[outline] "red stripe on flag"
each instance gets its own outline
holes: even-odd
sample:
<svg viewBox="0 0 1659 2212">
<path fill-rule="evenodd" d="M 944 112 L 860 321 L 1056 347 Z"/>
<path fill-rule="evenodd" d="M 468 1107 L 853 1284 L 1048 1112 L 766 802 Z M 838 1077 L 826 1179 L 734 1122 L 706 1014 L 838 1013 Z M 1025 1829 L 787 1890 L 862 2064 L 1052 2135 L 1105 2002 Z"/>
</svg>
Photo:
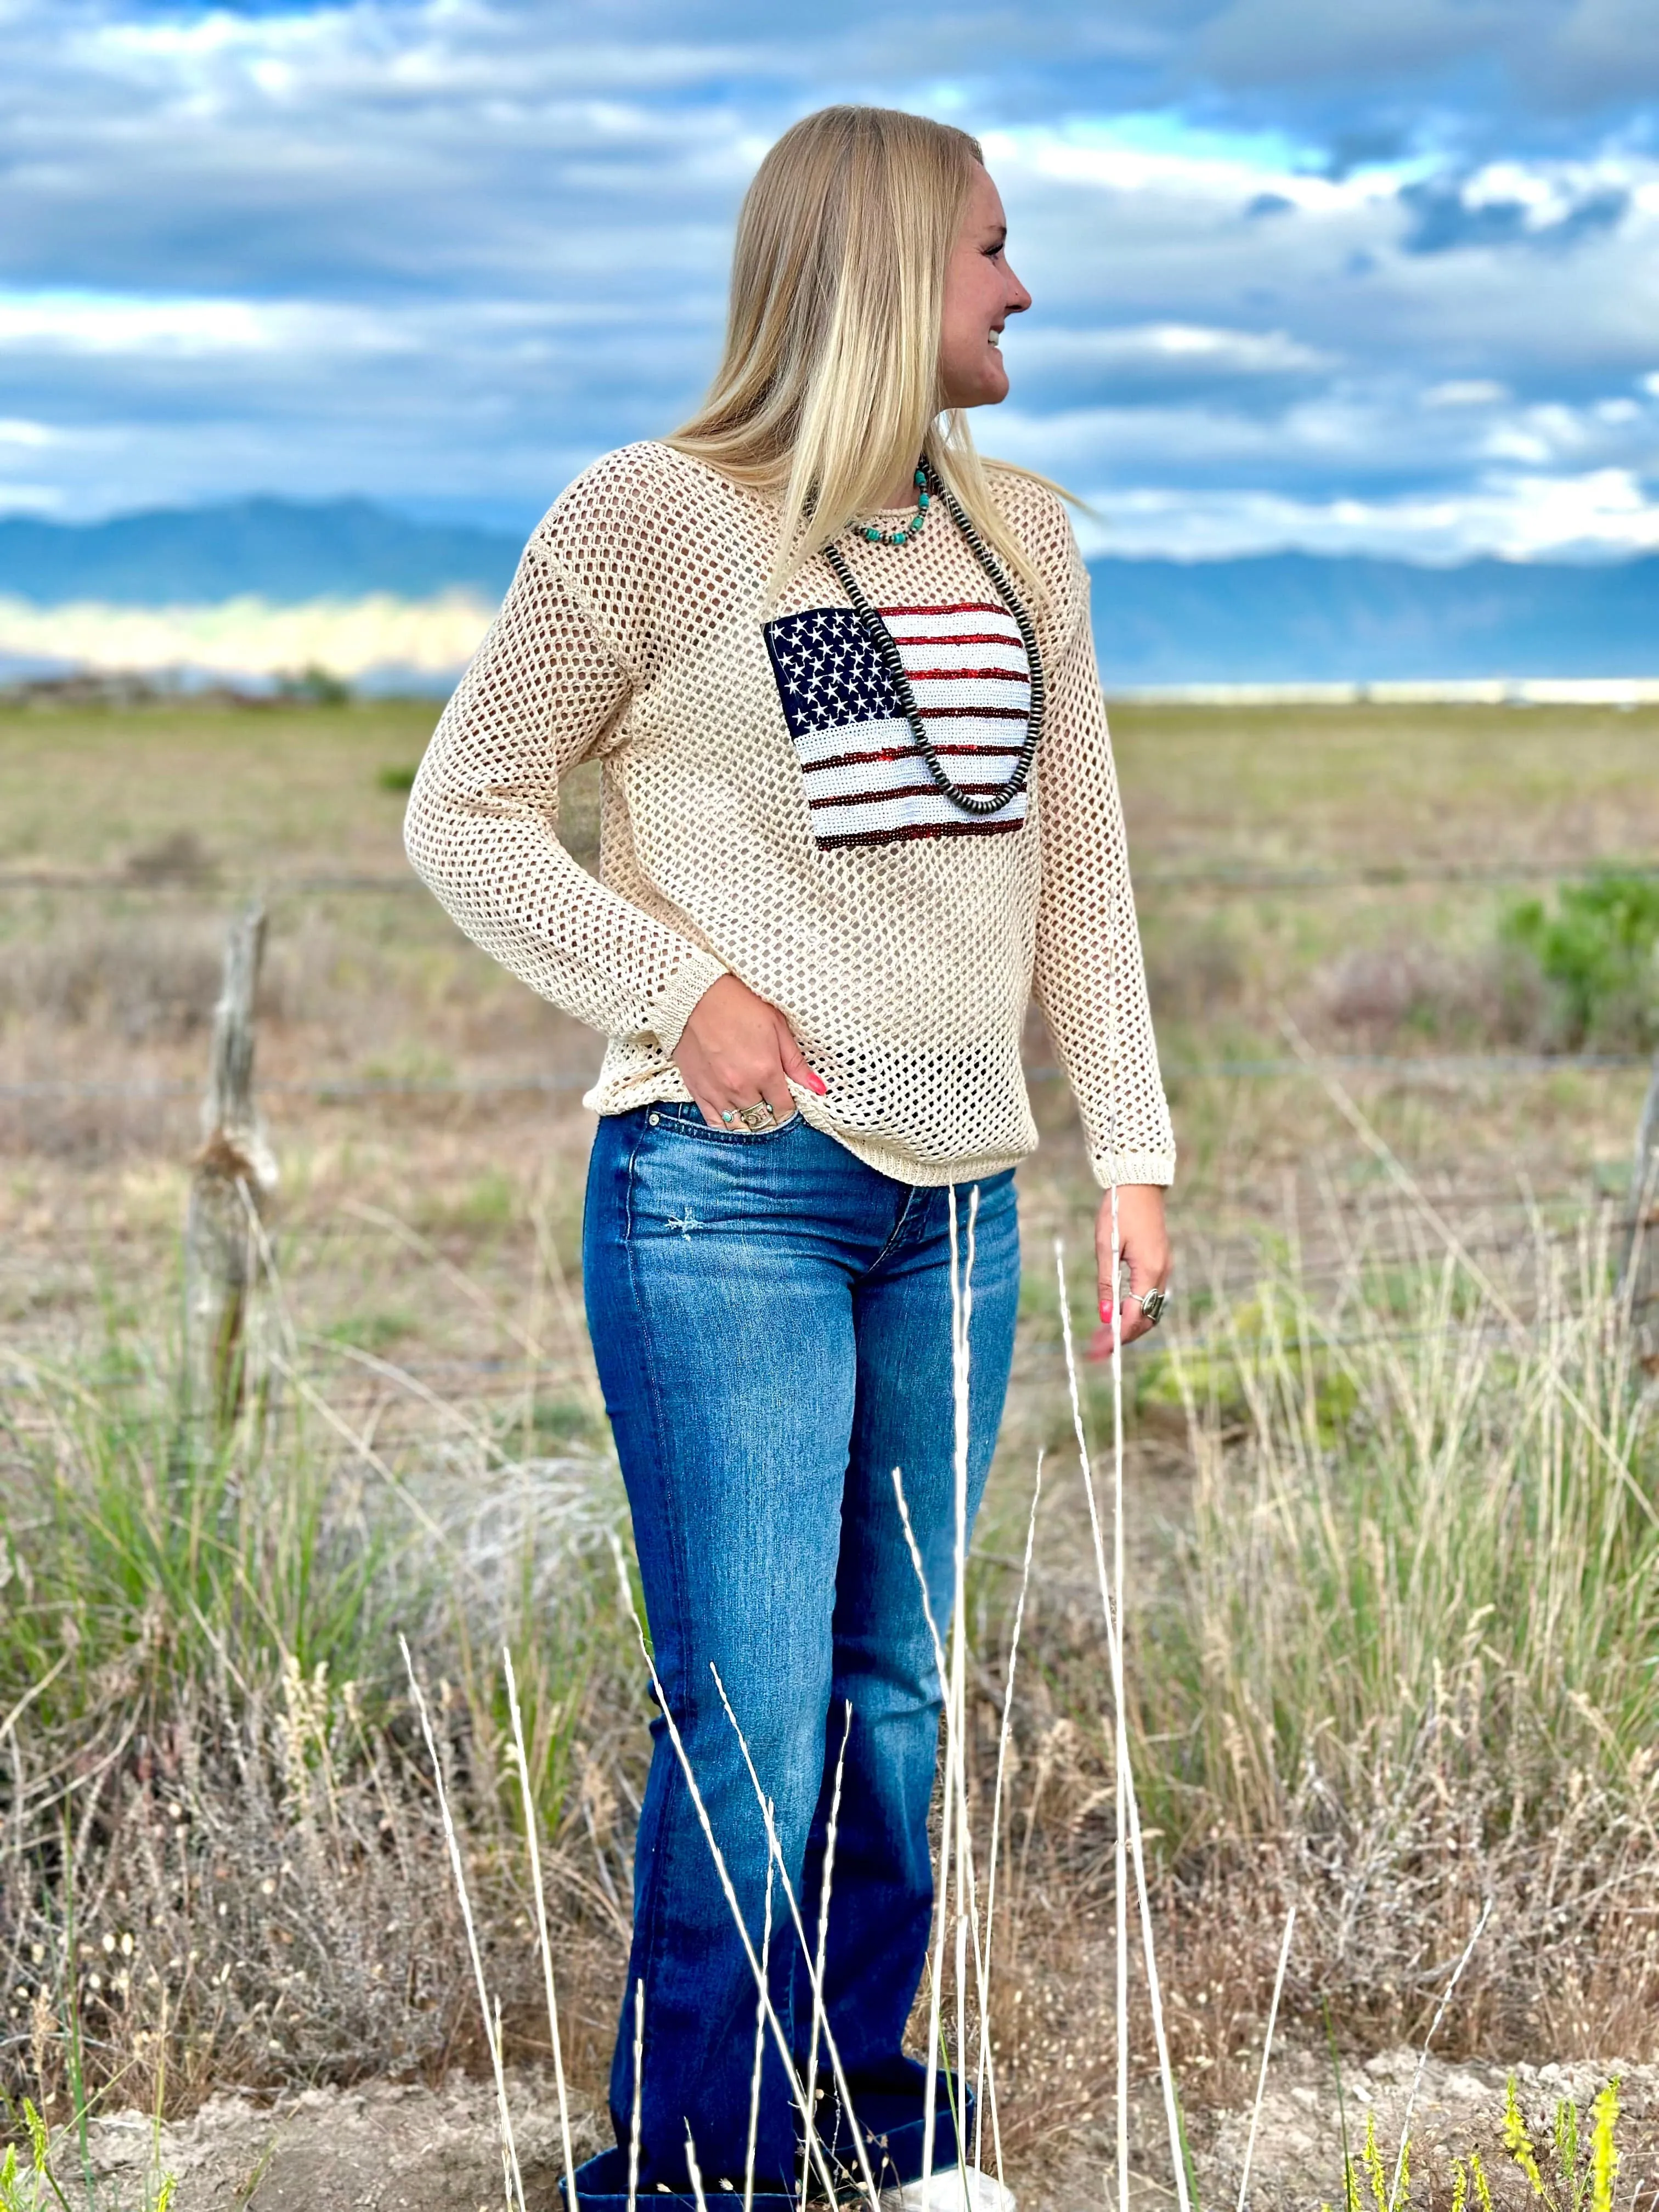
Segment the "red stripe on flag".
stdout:
<svg viewBox="0 0 1659 2212">
<path fill-rule="evenodd" d="M 896 617 L 939 617 L 974 613 L 1002 616 L 1006 619 L 1006 609 L 992 603 L 956 603 L 941 605 L 906 605 L 878 608 L 877 611 L 886 620 Z"/>
<path fill-rule="evenodd" d="M 851 848 L 951 836 L 975 836 L 1021 830 L 1025 825 L 1025 817 L 1001 816 L 925 823 L 901 824 L 889 829 L 834 835 L 814 834 L 820 849 Z"/>
<path fill-rule="evenodd" d="M 907 668 L 906 672 L 911 682 L 942 680 L 990 680 L 1018 682 L 1029 684 L 1030 678 L 1026 671 L 994 667 L 952 668 Z"/>
<path fill-rule="evenodd" d="M 919 709 L 925 722 L 940 719 L 967 719 L 1007 720 L 1024 722 L 1029 719 L 1024 708 L 997 708 L 987 706 L 928 706 Z"/>
<path fill-rule="evenodd" d="M 935 784 L 930 780 L 910 786 L 890 788 L 882 788 L 808 799 L 809 809 L 814 811 L 829 808 L 881 804 L 915 796 L 940 795 Z M 956 787 L 969 794 L 996 794 L 1006 789 L 1006 782 L 989 783 L 961 783 Z"/>
</svg>

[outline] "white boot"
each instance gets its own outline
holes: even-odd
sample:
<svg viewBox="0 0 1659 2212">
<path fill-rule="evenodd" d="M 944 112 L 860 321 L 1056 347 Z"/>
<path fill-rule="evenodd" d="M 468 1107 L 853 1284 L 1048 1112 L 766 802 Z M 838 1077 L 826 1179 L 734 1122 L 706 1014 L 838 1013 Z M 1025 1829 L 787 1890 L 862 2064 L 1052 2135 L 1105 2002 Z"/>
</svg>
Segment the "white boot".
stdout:
<svg viewBox="0 0 1659 2212">
<path fill-rule="evenodd" d="M 880 2212 L 1016 2212 L 1016 2197 L 992 2175 L 974 2167 L 935 2170 L 926 2190 L 921 2179 L 881 2192 Z"/>
</svg>

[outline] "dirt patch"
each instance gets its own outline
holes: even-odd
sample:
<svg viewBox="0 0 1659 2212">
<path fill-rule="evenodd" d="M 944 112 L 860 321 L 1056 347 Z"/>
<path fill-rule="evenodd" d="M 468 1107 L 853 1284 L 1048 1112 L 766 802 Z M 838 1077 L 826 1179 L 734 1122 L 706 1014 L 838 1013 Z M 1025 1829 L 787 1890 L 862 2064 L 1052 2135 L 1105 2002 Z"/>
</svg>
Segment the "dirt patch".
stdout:
<svg viewBox="0 0 1659 2212">
<path fill-rule="evenodd" d="M 131 2112 L 92 2124 L 89 2143 L 94 2174 L 122 2207 L 142 2201 L 145 2178 L 157 2170 L 176 2175 L 181 2212 L 486 2212 L 502 2203 L 501 2160 L 490 2084 L 453 2077 L 440 2089 L 377 2081 L 356 2089 L 316 2089 L 269 2101 L 216 2095 L 188 2120 L 162 2127 L 158 2144 L 148 2118 Z M 1418 2057 L 1401 2048 L 1344 2075 L 1340 2108 L 1329 2058 L 1310 2051 L 1282 2050 L 1273 2063 L 1253 2158 L 1249 2201 L 1255 2212 L 1304 2212 L 1341 2201 L 1342 2118 L 1357 2156 L 1370 2116 L 1389 2184 Z M 1412 2120 L 1411 2202 L 1421 2209 L 1450 2202 L 1452 2161 L 1478 2148 L 1500 2209 L 1540 2201 L 1502 2147 L 1505 2067 L 1431 2060 L 1425 2069 Z M 1570 2097 L 1581 2114 L 1581 2160 L 1588 2157 L 1592 2100 L 1611 2075 L 1621 2077 L 1616 2203 L 1650 2212 L 1659 2203 L 1659 2068 L 1611 2062 L 1604 2065 L 1517 2065 L 1512 2071 L 1547 2179 L 1553 2173 L 1552 2133 L 1558 2103 Z M 518 2070 L 509 2079 L 509 2100 L 528 2212 L 555 2212 L 562 2165 L 553 2083 L 541 2073 Z M 1009 2172 L 1024 2212 L 1078 2212 L 1109 2194 L 1113 2152 L 1109 2130 L 1101 2128 L 1088 2144 L 1071 2142 L 1062 2160 Z M 1250 2120 L 1249 2107 L 1191 2117 L 1200 2202 L 1212 2205 L 1235 2202 Z M 1141 2084 L 1132 2130 L 1141 2202 L 1171 2202 L 1156 2085 Z M 609 2138 L 604 2112 L 586 2103 L 572 2113 L 575 2155 L 583 2159 Z"/>
<path fill-rule="evenodd" d="M 142 2202 L 145 2176 L 157 2170 L 176 2175 L 180 2212 L 495 2212 L 503 2198 L 503 2174 L 492 2086 L 483 2081 L 453 2078 L 440 2088 L 376 2081 L 355 2089 L 322 2088 L 272 2100 L 216 2095 L 187 2121 L 163 2125 L 158 2143 L 149 2118 L 136 2112 L 114 2116 L 91 2126 L 90 2149 L 96 2179 L 112 2186 L 120 2204 Z M 528 2212 L 550 2212 L 558 2203 L 562 2158 L 554 2086 L 537 2074 L 516 2074 L 510 2083 L 509 2101 Z M 585 2106 L 571 2117 L 578 2160 L 600 2148 L 604 2114 Z"/>
</svg>

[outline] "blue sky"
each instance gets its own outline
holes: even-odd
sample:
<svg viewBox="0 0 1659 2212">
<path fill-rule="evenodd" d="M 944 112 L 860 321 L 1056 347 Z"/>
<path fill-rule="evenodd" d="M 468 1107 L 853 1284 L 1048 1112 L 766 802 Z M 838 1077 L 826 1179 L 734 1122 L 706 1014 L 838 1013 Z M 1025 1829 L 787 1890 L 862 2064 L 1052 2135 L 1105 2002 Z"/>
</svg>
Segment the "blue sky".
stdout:
<svg viewBox="0 0 1659 2212">
<path fill-rule="evenodd" d="M 1011 213 L 1011 254 L 1037 301 L 1007 342 L 1014 396 L 977 425 L 983 445 L 1056 473 L 1094 503 L 1091 550 L 1206 556 L 1288 545 L 1431 559 L 1629 554 L 1659 548 L 1659 8 L 1655 0 L 1079 0 L 1079 4 L 787 6 L 431 0 L 197 7 L 99 0 L 0 1 L 0 510 L 75 518 L 269 490 L 307 497 L 359 492 L 423 512 L 525 526 L 596 451 L 672 425 L 713 366 L 734 210 L 764 146 L 794 117 L 832 99 L 872 100 L 944 115 L 978 131 Z"/>
</svg>

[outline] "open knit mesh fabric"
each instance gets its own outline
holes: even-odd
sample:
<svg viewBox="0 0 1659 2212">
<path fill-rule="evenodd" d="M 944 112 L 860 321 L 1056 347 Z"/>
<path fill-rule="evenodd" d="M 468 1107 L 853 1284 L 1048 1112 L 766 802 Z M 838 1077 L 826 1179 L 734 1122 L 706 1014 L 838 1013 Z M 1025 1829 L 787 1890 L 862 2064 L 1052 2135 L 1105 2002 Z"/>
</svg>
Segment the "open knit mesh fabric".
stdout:
<svg viewBox="0 0 1659 2212">
<path fill-rule="evenodd" d="M 507 597 L 435 731 L 411 793 L 405 836 L 412 863 L 465 933 L 540 994 L 605 1034 L 609 1045 L 589 1104 L 604 1114 L 688 1094 L 672 1055 L 698 998 L 727 970 L 784 1012 L 828 1094 L 793 1091 L 803 1115 L 878 1170 L 912 1184 L 964 1181 L 1011 1166 L 1036 1145 L 1019 1054 L 1023 1015 L 1035 992 L 1077 1099 L 1099 1181 L 1168 1183 L 1175 1152 L 1153 1042 L 1117 791 L 1088 617 L 1088 580 L 1062 505 L 1039 484 L 994 468 L 993 490 L 1044 588 L 1030 603 L 1047 684 L 1046 713 L 1029 794 L 993 817 L 967 817 L 934 787 L 892 689 L 822 558 L 805 563 L 779 603 L 764 599 L 778 520 L 771 503 L 663 445 L 647 441 L 605 456 L 565 491 L 532 538 Z M 994 586 L 946 514 L 935 511 L 921 537 L 901 549 L 848 536 L 841 544 L 867 599 L 886 616 L 930 739 L 954 782 L 988 790 L 1009 776 L 1026 727 L 1027 657 Z M 559 778 L 592 755 L 602 759 L 600 882 L 558 842 Z"/>
</svg>

